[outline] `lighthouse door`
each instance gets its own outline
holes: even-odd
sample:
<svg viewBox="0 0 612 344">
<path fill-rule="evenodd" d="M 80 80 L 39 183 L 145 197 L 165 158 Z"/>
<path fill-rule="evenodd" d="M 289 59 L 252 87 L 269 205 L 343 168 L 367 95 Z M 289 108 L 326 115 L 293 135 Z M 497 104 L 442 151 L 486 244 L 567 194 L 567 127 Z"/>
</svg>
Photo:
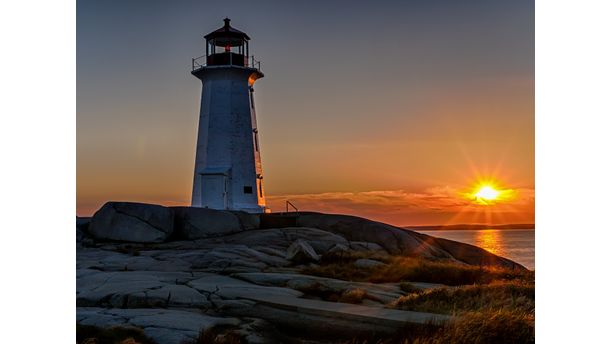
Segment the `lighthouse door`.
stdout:
<svg viewBox="0 0 612 344">
<path fill-rule="evenodd" d="M 227 209 L 227 178 L 225 175 L 215 174 L 202 174 L 202 207 L 206 207 L 214 209 Z"/>
</svg>

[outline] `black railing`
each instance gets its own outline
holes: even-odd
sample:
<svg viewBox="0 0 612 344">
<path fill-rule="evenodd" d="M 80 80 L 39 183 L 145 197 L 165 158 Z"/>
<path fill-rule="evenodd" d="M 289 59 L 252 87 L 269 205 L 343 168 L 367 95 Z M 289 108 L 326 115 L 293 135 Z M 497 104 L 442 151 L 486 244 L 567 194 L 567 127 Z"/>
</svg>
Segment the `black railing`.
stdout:
<svg viewBox="0 0 612 344">
<path fill-rule="evenodd" d="M 238 66 L 242 67 L 253 68 L 259 70 L 261 69 L 261 62 L 256 60 L 253 55 L 249 57 L 242 55 L 234 53 L 221 53 L 219 54 L 205 55 L 194 58 L 192 58 L 192 71 L 193 71 L 209 66 L 216 66 L 223 65 Z"/>
<path fill-rule="evenodd" d="M 293 208 L 294 211 L 292 212 L 299 213 L 298 208 L 289 201 L 287 199 L 286 204 L 286 212 L 288 215 L 289 211 L 289 207 Z"/>
</svg>

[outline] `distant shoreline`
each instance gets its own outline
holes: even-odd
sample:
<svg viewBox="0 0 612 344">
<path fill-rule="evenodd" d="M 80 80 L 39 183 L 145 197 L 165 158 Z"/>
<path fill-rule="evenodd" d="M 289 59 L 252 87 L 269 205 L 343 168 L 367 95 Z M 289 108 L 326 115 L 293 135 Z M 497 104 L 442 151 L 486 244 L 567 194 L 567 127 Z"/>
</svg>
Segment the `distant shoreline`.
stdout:
<svg viewBox="0 0 612 344">
<path fill-rule="evenodd" d="M 419 231 L 420 230 L 472 230 L 495 229 L 501 230 L 514 229 L 535 229 L 535 224 L 510 224 L 496 225 L 474 224 L 458 224 L 456 225 L 441 225 L 419 226 L 403 226 L 402 228 L 406 229 Z"/>
</svg>

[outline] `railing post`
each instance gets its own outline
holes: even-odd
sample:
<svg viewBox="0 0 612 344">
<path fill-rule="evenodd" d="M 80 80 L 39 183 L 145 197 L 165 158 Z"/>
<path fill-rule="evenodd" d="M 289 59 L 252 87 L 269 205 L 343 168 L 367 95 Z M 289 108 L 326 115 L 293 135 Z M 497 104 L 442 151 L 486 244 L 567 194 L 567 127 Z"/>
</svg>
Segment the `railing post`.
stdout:
<svg viewBox="0 0 612 344">
<path fill-rule="evenodd" d="M 289 214 L 289 206 L 291 206 L 297 214 L 298 212 L 299 214 L 298 208 L 290 202 L 291 201 L 286 200 L 286 214 Z"/>
</svg>

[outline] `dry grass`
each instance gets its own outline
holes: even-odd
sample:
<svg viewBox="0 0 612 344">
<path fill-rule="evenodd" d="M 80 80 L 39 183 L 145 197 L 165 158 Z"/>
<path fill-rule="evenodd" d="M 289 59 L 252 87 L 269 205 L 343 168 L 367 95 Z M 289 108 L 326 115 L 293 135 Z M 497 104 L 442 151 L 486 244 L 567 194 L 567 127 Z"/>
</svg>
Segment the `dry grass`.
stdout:
<svg viewBox="0 0 612 344">
<path fill-rule="evenodd" d="M 500 310 L 496 311 L 472 312 L 463 314 L 431 338 L 424 338 L 419 341 L 413 341 L 413 344 L 436 344 L 440 343 L 473 344 L 486 344 L 490 343 L 501 344 L 535 343 L 535 319 L 534 315 L 518 311 Z"/>
<path fill-rule="evenodd" d="M 358 338 L 345 342 L 345 344 L 524 344 L 535 343 L 535 328 L 533 315 L 517 312 L 500 310 L 498 311 L 476 312 L 466 313 L 443 326 L 436 326 L 431 324 L 421 325 L 410 325 L 399 331 L 394 336 L 386 337 Z"/>
<path fill-rule="evenodd" d="M 510 281 L 495 281 L 489 284 L 454 287 L 448 287 L 425 290 L 401 297 L 389 306 L 396 308 L 406 310 L 447 314 L 455 315 L 454 320 L 434 333 L 430 333 L 416 337 L 396 338 L 388 343 L 424 344 L 459 343 L 535 343 L 535 283 L 519 280 Z"/>
<path fill-rule="evenodd" d="M 118 326 L 106 328 L 102 328 L 94 326 L 76 324 L 76 343 L 79 344 L 155 344 L 155 341 L 145 336 L 141 329 L 133 327 L 120 327 Z"/>
<path fill-rule="evenodd" d="M 401 297 L 390 305 L 391 307 L 406 310 L 447 314 L 459 314 L 476 311 L 516 311 L 528 314 L 533 314 L 535 309 L 535 287 L 533 283 L 518 281 L 500 281 L 485 285 L 475 285 L 450 288 L 439 288 L 426 290 Z"/>
<path fill-rule="evenodd" d="M 490 267 L 473 266 L 446 261 L 432 261 L 421 258 L 401 257 L 395 257 L 389 264 L 382 268 L 374 270 L 369 277 L 370 281 L 374 283 L 408 281 L 414 281 L 445 284 L 453 286 L 460 285 L 489 283 L 496 280 L 533 280 L 534 276 L 533 272 L 528 271 Z"/>
<path fill-rule="evenodd" d="M 452 286 L 489 283 L 496 280 L 525 280 L 529 281 L 534 279 L 534 272 L 530 271 L 474 266 L 447 261 L 434 261 L 413 257 L 368 257 L 365 252 L 358 256 L 349 254 L 345 256 L 329 256 L 322 260 L 320 266 L 306 268 L 301 273 L 352 281 L 364 281 L 378 283 L 413 281 L 444 284 Z M 386 265 L 382 267 L 370 268 L 363 268 L 357 267 L 351 263 L 360 258 L 373 258 L 384 261 Z"/>
<path fill-rule="evenodd" d="M 399 282 L 401 290 L 407 294 L 389 305 L 398 309 L 456 315 L 454 320 L 442 327 L 434 324 L 422 325 L 411 325 L 391 337 L 356 338 L 346 343 L 357 344 L 433 344 L 452 343 L 456 344 L 471 343 L 481 344 L 535 343 L 534 313 L 535 305 L 535 275 L 533 271 L 527 271 L 489 267 L 472 266 L 448 261 L 434 261 L 412 257 L 400 257 L 374 258 L 386 262 L 386 266 L 375 268 L 357 268 L 352 263 L 358 258 L 369 258 L 366 253 L 358 255 L 331 256 L 322 261 L 320 266 L 306 269 L 301 273 L 352 281 L 364 281 L 376 283 Z M 408 281 L 444 284 L 451 287 L 422 290 L 413 285 Z"/>
</svg>

